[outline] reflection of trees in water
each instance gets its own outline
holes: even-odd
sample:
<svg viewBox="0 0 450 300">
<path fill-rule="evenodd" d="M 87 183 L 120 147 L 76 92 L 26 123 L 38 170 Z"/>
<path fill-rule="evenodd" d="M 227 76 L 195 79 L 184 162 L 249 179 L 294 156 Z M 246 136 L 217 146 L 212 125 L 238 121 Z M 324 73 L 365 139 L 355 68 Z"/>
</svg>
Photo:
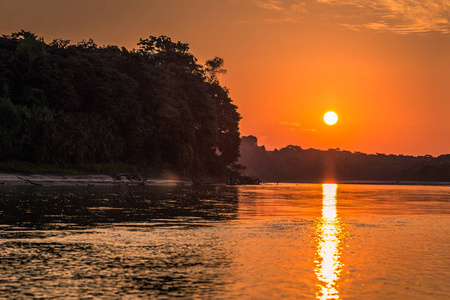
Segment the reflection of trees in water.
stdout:
<svg viewBox="0 0 450 300">
<path fill-rule="evenodd" d="M 182 222 L 185 226 L 194 225 L 200 221 L 218 221 L 236 218 L 238 205 L 237 190 L 232 187 L 212 187 L 197 189 L 186 187 L 111 187 L 79 188 L 45 188 L 41 187 L 24 190 L 15 189 L 0 191 L 0 224 L 24 226 L 34 228 L 47 229 L 62 226 L 98 226 L 112 223 L 157 222 L 170 226 L 170 222 Z"/>
<path fill-rule="evenodd" d="M 90 297 L 112 299 L 125 297 L 130 295 L 152 297 L 186 297 L 207 298 L 212 295 L 221 293 L 232 278 L 228 274 L 233 257 L 222 239 L 214 239 L 194 234 L 175 239 L 169 234 L 168 239 L 151 239 L 155 236 L 147 232 L 148 237 L 144 243 L 134 244 L 96 243 L 89 240 L 75 243 L 62 240 L 58 242 L 30 241 L 23 242 L 13 241 L 0 244 L 0 280 L 7 279 L 9 284 L 0 288 L 0 298 L 31 298 L 35 296 L 47 298 L 55 297 L 60 298 L 86 298 Z"/>
<path fill-rule="evenodd" d="M 82 188 L 40 188 L 34 187 L 26 190 L 12 189 L 0 191 L 0 224 L 7 225 L 0 233 L 3 241 L 0 245 L 0 281 L 6 278 L 10 284 L 0 288 L 0 297 L 25 298 L 36 296 L 65 298 L 70 297 L 119 298 L 131 295 L 148 298 L 157 297 L 188 297 L 201 298 L 221 293 L 233 277 L 228 275 L 233 259 L 233 253 L 216 231 L 207 227 L 193 230 L 187 227 L 207 225 L 219 221 L 236 218 L 238 204 L 236 187 L 212 187 L 197 189 L 186 187 L 108 187 Z M 63 229 L 77 229 L 94 228 L 98 226 L 108 226 L 109 228 L 94 230 L 74 230 L 69 233 Z M 161 225 L 178 227 L 146 230 L 146 226 L 156 226 Z"/>
</svg>

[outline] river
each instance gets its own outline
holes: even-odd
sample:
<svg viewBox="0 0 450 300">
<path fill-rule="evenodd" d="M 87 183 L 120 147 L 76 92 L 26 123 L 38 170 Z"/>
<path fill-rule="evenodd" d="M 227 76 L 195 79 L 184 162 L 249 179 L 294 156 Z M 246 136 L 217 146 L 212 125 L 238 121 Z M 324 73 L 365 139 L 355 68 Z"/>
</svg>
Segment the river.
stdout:
<svg viewBox="0 0 450 300">
<path fill-rule="evenodd" d="M 90 299 L 185 298 L 206 299 L 449 299 L 450 289 L 450 186 L 419 186 L 324 184 L 281 184 L 256 186 L 168 187 L 0 187 L 0 298 L 10 299 L 39 298 Z"/>
</svg>

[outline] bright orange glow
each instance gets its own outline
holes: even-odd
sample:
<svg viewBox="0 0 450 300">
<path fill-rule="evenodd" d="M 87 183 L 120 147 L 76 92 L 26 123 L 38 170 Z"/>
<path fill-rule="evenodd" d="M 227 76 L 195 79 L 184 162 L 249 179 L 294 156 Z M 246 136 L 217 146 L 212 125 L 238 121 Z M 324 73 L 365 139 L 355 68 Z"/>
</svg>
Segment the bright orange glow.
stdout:
<svg viewBox="0 0 450 300">
<path fill-rule="evenodd" d="M 324 119 L 325 123 L 329 125 L 333 125 L 337 122 L 338 118 L 337 114 L 331 110 L 324 115 Z"/>
<path fill-rule="evenodd" d="M 320 220 L 316 229 L 317 242 L 316 263 L 315 273 L 320 283 L 317 285 L 318 290 L 316 294 L 317 299 L 339 299 L 339 292 L 337 288 L 337 282 L 339 278 L 341 270 L 340 253 L 340 245 L 342 242 L 341 222 L 337 216 L 336 203 L 336 196 L 337 184 L 323 184 L 322 218 Z"/>
</svg>

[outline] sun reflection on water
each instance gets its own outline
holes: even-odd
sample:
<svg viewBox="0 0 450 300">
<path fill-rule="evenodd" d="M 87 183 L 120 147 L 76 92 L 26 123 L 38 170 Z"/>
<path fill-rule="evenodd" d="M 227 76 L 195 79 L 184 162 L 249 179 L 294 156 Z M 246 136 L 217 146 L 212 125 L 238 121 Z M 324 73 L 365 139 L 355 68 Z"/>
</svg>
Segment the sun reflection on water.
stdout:
<svg viewBox="0 0 450 300">
<path fill-rule="evenodd" d="M 337 184 L 323 184 L 322 216 L 319 221 L 316 227 L 316 240 L 317 244 L 315 273 L 319 281 L 317 285 L 318 289 L 316 296 L 319 299 L 339 299 L 339 294 L 337 282 L 339 278 L 342 266 L 340 259 L 340 246 L 342 242 L 342 224 L 337 216 L 336 203 L 336 196 Z"/>
</svg>

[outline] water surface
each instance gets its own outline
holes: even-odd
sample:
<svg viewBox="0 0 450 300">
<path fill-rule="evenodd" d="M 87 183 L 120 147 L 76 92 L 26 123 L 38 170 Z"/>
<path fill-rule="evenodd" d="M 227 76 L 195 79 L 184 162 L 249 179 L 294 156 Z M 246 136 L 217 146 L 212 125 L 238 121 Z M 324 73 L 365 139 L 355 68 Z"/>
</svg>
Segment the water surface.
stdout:
<svg viewBox="0 0 450 300">
<path fill-rule="evenodd" d="M 450 187 L 361 185 L 282 184 L 254 186 L 194 188 L 184 187 L 60 187 L 0 188 L 0 298 L 150 298 L 200 298 L 273 299 L 277 298 L 340 299 L 447 299 L 450 294 L 448 280 L 450 273 Z"/>
</svg>

